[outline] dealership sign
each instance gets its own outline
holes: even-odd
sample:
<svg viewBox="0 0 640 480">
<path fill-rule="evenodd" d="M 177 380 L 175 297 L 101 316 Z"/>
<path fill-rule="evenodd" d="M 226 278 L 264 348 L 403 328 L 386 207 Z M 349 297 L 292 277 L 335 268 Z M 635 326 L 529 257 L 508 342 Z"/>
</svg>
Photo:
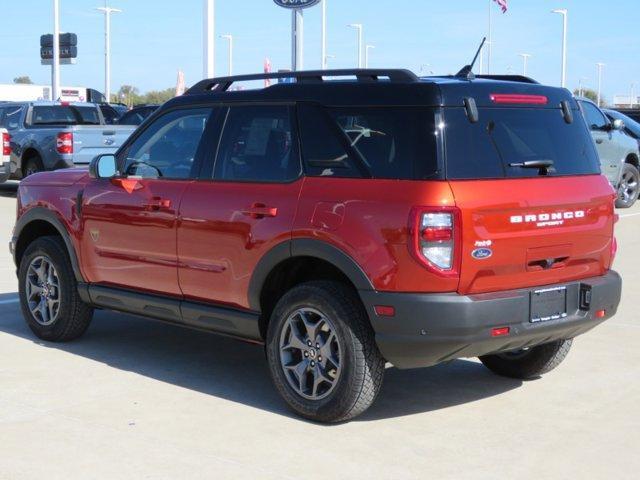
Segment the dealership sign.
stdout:
<svg viewBox="0 0 640 480">
<path fill-rule="evenodd" d="M 275 4 L 281 7 L 291 9 L 299 9 L 308 8 L 318 4 L 322 0 L 274 0 Z"/>
</svg>

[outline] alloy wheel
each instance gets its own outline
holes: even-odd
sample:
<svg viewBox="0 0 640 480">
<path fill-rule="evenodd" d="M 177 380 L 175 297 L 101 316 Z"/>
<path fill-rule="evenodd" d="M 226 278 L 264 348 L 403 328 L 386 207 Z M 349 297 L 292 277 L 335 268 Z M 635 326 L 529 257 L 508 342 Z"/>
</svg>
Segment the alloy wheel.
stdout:
<svg viewBox="0 0 640 480">
<path fill-rule="evenodd" d="M 341 372 L 341 349 L 335 327 L 329 318 L 316 309 L 304 307 L 296 310 L 289 316 L 284 325 L 281 332 L 279 345 L 281 365 L 288 383 L 291 388 L 303 398 L 311 400 L 319 400 L 325 398 L 334 390 Z"/>
<path fill-rule="evenodd" d="M 59 277 L 55 268 L 51 261 L 46 256 L 38 256 L 31 261 L 28 268 L 25 283 L 26 298 L 30 312 L 36 322 L 43 326 L 47 326 L 52 324 L 57 320 L 60 309 L 60 297 L 61 297 Z"/>
<path fill-rule="evenodd" d="M 632 201 L 637 198 L 639 185 L 638 180 L 634 174 L 630 171 L 624 171 L 620 184 L 619 191 L 620 198 L 623 202 L 628 203 Z"/>
</svg>

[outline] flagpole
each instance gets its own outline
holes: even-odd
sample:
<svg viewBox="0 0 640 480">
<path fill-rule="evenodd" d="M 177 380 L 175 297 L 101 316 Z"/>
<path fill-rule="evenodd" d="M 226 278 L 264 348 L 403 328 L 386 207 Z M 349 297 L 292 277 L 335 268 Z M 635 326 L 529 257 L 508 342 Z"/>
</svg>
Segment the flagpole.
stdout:
<svg viewBox="0 0 640 480">
<path fill-rule="evenodd" d="M 492 53 L 492 6 L 493 8 L 492 2 L 495 0 L 488 0 L 489 8 L 489 23 L 488 40 L 488 44 L 487 67 L 487 74 L 490 74 L 490 70 Z"/>
</svg>

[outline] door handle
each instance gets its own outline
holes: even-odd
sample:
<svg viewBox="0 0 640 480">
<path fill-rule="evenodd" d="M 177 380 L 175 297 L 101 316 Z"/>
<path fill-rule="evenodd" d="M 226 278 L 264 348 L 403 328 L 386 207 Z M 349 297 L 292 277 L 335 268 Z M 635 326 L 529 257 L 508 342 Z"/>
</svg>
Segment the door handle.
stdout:
<svg viewBox="0 0 640 480">
<path fill-rule="evenodd" d="M 597 144 L 601 144 L 605 141 L 602 139 L 597 139 L 596 142 Z"/>
<path fill-rule="evenodd" d="M 156 211 L 163 209 L 167 209 L 171 208 L 171 200 L 167 199 L 164 199 L 160 197 L 152 197 L 150 201 L 143 203 L 143 207 L 147 210 Z"/>
<path fill-rule="evenodd" d="M 276 217 L 278 208 L 274 207 L 269 207 L 264 204 L 260 203 L 254 203 L 251 207 L 246 209 L 241 212 L 243 215 L 248 216 L 252 218 L 257 219 L 268 217 Z"/>
</svg>

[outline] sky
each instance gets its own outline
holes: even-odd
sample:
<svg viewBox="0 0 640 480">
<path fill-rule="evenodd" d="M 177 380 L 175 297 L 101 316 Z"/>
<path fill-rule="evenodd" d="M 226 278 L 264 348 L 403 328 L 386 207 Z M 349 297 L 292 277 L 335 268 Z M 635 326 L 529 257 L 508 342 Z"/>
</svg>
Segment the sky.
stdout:
<svg viewBox="0 0 640 480">
<path fill-rule="evenodd" d="M 567 88 L 577 88 L 580 79 L 590 88 L 597 88 L 596 62 L 604 62 L 603 95 L 610 100 L 614 94 L 629 94 L 632 83 L 636 83 L 635 91 L 640 93 L 640 30 L 637 23 L 639 5 L 637 0 L 509 0 L 509 11 L 505 14 L 493 3 L 493 40 L 492 73 L 522 73 L 522 53 L 529 53 L 528 75 L 545 84 L 560 85 L 562 20 L 560 15 L 549 13 L 555 7 L 569 10 Z M 326 0 L 328 15 L 328 54 L 336 56 L 328 61 L 332 68 L 348 68 L 357 66 L 357 39 L 355 30 L 347 27 L 349 23 L 363 23 L 365 43 L 376 46 L 370 53 L 370 67 L 406 67 L 418 73 L 453 74 L 471 60 L 482 37 L 487 35 L 490 0 L 404 0 Z M 184 70 L 187 86 L 202 78 L 202 22 L 203 0 L 109 0 L 109 6 L 124 10 L 112 17 L 112 91 L 124 84 L 135 85 L 141 92 L 175 86 L 178 68 Z M 234 74 L 262 72 L 264 57 L 270 57 L 274 70 L 290 67 L 291 49 L 290 31 L 291 13 L 269 0 L 216 0 L 216 36 L 231 33 L 234 37 Z M 52 0 L 1 0 L 3 13 L 0 31 L 0 83 L 11 83 L 16 76 L 27 75 L 37 84 L 50 84 L 50 67 L 40 66 L 39 36 L 52 30 Z M 61 67 L 61 85 L 93 87 L 104 91 L 104 16 L 94 8 L 104 5 L 104 0 L 61 0 L 61 31 L 78 33 L 78 64 Z M 304 69 L 320 67 L 320 6 L 304 10 Z M 226 39 L 216 38 L 216 75 L 226 75 L 228 58 Z"/>
</svg>

